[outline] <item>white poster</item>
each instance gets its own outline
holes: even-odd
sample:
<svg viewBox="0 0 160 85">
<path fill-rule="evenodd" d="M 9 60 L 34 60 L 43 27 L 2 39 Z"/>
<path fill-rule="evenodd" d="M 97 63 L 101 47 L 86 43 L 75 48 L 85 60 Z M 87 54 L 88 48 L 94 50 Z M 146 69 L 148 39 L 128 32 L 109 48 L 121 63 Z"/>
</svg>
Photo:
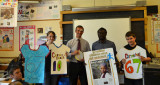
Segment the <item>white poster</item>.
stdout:
<svg viewBox="0 0 160 85">
<path fill-rule="evenodd" d="M 41 3 L 33 4 L 19 3 L 18 10 L 18 21 L 29 20 L 36 20 L 51 19 L 60 19 L 60 11 L 62 10 L 62 6 L 61 1 L 42 1 Z"/>
<path fill-rule="evenodd" d="M 135 46 L 137 47 L 132 50 L 128 50 L 124 48 L 120 49 L 117 54 L 117 57 L 120 62 L 122 59 L 126 59 L 126 63 L 123 65 L 125 74 L 125 77 L 131 79 L 141 79 L 142 77 L 142 63 L 139 57 L 137 56 L 142 56 L 146 57 L 146 50 L 140 47 L 141 46 Z"/>
<path fill-rule="evenodd" d="M 0 27 L 16 27 L 17 25 L 17 7 L 18 1 L 16 0 L 9 0 L 5 1 L 7 0 L 3 0 L 1 1 L 0 2 Z"/>
<path fill-rule="evenodd" d="M 59 46 L 54 45 L 56 44 L 50 44 L 49 46 L 49 50 L 51 50 L 51 66 L 50 64 L 51 68 L 51 73 L 52 75 L 61 74 L 67 74 L 67 64 L 66 53 L 69 52 L 70 52 L 70 48 L 62 44 Z"/>
<path fill-rule="evenodd" d="M 113 49 L 111 48 L 107 48 L 109 49 L 103 49 L 94 51 L 84 52 L 84 58 L 86 65 L 86 69 L 88 81 L 88 85 L 119 85 L 118 76 L 116 67 L 115 62 L 115 57 L 113 51 Z"/>
</svg>

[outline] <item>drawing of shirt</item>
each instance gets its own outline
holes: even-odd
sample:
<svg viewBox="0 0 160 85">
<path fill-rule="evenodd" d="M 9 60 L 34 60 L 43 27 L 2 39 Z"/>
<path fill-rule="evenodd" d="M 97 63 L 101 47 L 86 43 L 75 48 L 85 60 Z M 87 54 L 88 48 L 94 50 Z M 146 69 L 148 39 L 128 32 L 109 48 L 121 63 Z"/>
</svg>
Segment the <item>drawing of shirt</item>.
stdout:
<svg viewBox="0 0 160 85">
<path fill-rule="evenodd" d="M 137 45 L 133 50 L 129 50 L 124 48 L 120 49 L 117 55 L 119 61 L 123 60 L 121 59 L 126 59 L 126 64 L 125 62 L 124 67 L 125 77 L 131 79 L 141 79 L 142 77 L 142 63 L 140 59 L 137 55 L 146 57 L 146 50 Z"/>
<path fill-rule="evenodd" d="M 52 45 L 49 45 L 49 50 L 51 50 L 51 74 L 67 74 L 67 65 L 66 52 L 70 52 L 70 48 L 62 44 L 60 44 L 62 45 L 58 47 L 54 44 L 50 44 Z"/>
<path fill-rule="evenodd" d="M 44 81 L 44 77 L 45 61 L 45 56 L 47 56 L 49 52 L 49 49 L 44 45 L 40 45 L 39 49 L 35 51 L 31 50 L 29 46 L 30 45 L 23 45 L 21 49 L 21 52 L 22 54 L 25 58 L 25 70 L 24 68 L 25 72 L 24 73 L 25 77 L 25 81 L 29 83 L 43 83 Z"/>
</svg>

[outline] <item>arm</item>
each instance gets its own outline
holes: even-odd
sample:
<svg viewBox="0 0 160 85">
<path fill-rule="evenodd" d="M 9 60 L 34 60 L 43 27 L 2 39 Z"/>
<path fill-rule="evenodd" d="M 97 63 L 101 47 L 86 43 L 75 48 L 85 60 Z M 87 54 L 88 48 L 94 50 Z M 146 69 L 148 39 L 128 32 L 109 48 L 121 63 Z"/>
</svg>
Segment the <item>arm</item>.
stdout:
<svg viewBox="0 0 160 85">
<path fill-rule="evenodd" d="M 71 41 L 68 41 L 66 45 L 67 46 L 70 48 L 71 52 L 67 53 L 67 57 L 70 58 L 71 58 L 71 56 L 78 54 L 80 53 L 78 52 L 80 51 L 76 50 L 72 52 L 72 45 Z"/>
<path fill-rule="evenodd" d="M 116 47 L 113 41 L 112 48 L 113 46 L 114 55 L 116 55 L 117 54 Z"/>
<path fill-rule="evenodd" d="M 146 58 L 142 56 L 139 56 L 141 61 L 144 62 L 142 61 L 150 62 L 151 60 L 151 58 L 149 57 Z"/>
<path fill-rule="evenodd" d="M 89 43 L 87 41 L 86 47 L 86 51 L 91 51 Z"/>
</svg>

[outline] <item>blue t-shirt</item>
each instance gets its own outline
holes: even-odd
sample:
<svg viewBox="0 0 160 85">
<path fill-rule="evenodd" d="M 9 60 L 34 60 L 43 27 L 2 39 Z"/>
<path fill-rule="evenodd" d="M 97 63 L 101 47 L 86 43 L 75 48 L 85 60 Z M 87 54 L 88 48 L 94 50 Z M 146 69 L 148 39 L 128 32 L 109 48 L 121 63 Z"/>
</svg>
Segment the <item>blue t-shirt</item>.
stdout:
<svg viewBox="0 0 160 85">
<path fill-rule="evenodd" d="M 49 49 L 44 45 L 40 45 L 39 49 L 35 51 L 30 49 L 29 45 L 23 45 L 21 49 L 22 54 L 25 58 L 25 70 L 24 68 L 25 72 L 24 73 L 25 77 L 25 81 L 29 83 L 44 83 L 44 76 L 45 60 L 45 55 L 46 57 L 49 52 Z"/>
</svg>

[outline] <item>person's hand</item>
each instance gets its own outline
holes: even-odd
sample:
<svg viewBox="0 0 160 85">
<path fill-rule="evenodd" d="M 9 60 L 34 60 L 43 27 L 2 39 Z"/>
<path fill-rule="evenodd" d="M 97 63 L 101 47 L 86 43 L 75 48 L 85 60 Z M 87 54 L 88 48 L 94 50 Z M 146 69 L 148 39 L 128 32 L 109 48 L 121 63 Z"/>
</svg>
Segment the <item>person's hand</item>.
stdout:
<svg viewBox="0 0 160 85">
<path fill-rule="evenodd" d="M 126 63 L 126 59 L 122 59 L 122 64 L 125 64 Z"/>
<path fill-rule="evenodd" d="M 49 40 L 48 40 L 46 44 L 47 44 L 48 47 L 49 45 L 53 43 Z"/>
<path fill-rule="evenodd" d="M 79 60 L 82 62 L 84 62 L 84 59 Z"/>
<path fill-rule="evenodd" d="M 78 55 L 79 54 L 79 50 L 74 50 L 76 51 L 72 52 L 72 55 Z"/>
<path fill-rule="evenodd" d="M 142 62 L 145 61 L 145 57 L 141 56 L 136 54 L 136 57 L 137 55 Z"/>
<path fill-rule="evenodd" d="M 139 56 L 139 57 L 142 62 L 146 60 L 145 59 L 143 56 Z"/>
</svg>

